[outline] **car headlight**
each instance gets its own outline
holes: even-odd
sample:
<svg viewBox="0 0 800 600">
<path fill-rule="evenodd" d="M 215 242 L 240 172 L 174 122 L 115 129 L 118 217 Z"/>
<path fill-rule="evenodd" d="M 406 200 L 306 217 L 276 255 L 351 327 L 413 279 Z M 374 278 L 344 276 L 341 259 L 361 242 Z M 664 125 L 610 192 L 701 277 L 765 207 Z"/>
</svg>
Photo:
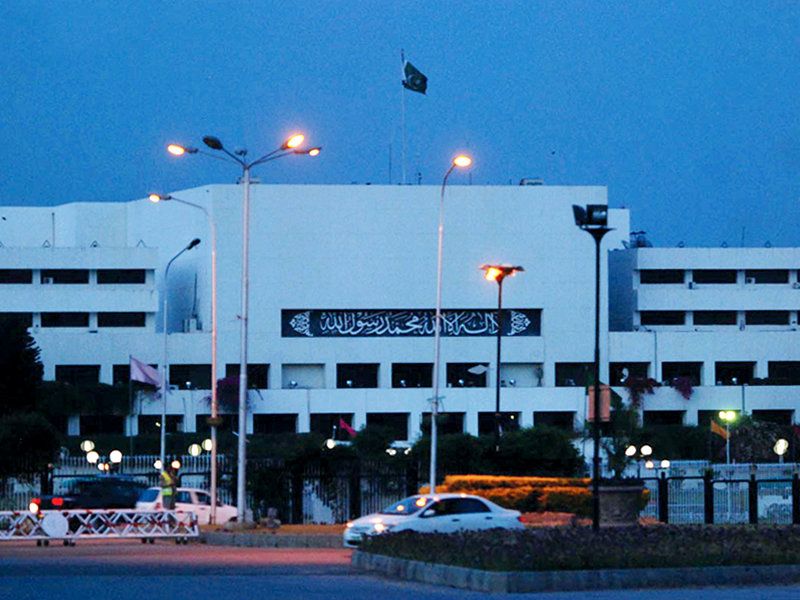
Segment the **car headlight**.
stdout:
<svg viewBox="0 0 800 600">
<path fill-rule="evenodd" d="M 395 526 L 392 524 L 375 523 L 374 525 L 374 529 L 376 533 L 382 533 L 386 532 L 390 530 Z"/>
</svg>

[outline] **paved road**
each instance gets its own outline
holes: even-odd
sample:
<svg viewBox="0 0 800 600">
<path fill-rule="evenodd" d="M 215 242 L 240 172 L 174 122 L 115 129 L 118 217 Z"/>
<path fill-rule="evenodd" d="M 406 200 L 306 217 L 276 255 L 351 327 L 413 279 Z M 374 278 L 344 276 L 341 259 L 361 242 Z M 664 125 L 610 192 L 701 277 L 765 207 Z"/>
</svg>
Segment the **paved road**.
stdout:
<svg viewBox="0 0 800 600">
<path fill-rule="evenodd" d="M 520 595 L 487 595 L 412 583 L 392 581 L 350 572 L 348 550 L 296 550 L 213 547 L 196 544 L 180 546 L 165 542 L 148 545 L 132 542 L 82 542 L 73 548 L 58 546 L 38 548 L 28 543 L 0 542 L 0 598 L 16 600 L 184 600 L 263 600 L 370 600 L 509 599 L 545 598 L 549 600 L 799 600 L 800 586 L 563 593 Z"/>
</svg>

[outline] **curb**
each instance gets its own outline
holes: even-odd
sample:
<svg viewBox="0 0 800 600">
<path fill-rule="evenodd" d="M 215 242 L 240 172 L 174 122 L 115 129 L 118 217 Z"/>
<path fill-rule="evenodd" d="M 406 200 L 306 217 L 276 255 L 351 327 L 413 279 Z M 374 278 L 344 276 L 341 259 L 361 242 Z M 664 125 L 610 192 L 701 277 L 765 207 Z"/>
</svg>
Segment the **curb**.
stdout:
<svg viewBox="0 0 800 600">
<path fill-rule="evenodd" d="M 633 569 L 578 571 L 495 572 L 407 560 L 355 551 L 351 559 L 351 564 L 354 569 L 374 572 L 394 578 L 489 593 L 519 593 L 565 591 L 706 586 L 734 586 L 800 583 L 800 565 Z"/>
<path fill-rule="evenodd" d="M 199 534 L 200 543 L 216 546 L 258 547 L 271 548 L 343 548 L 342 535 L 316 534 L 259 534 L 236 532 L 207 532 Z"/>
</svg>

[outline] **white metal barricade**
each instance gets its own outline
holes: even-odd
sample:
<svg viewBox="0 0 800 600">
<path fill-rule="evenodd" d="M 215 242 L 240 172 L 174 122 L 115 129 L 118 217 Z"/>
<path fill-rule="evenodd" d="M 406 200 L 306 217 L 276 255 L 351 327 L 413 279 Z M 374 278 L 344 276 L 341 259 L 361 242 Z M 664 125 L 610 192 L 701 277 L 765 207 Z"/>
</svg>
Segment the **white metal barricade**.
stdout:
<svg viewBox="0 0 800 600">
<path fill-rule="evenodd" d="M 10 540 L 37 540 L 37 545 L 46 544 L 51 540 L 62 540 L 65 545 L 73 545 L 76 539 L 140 539 L 144 542 L 158 538 L 168 538 L 185 543 L 189 538 L 198 536 L 197 516 L 194 512 L 174 511 L 141 511 L 132 510 L 46 510 L 35 513 L 27 511 L 0 511 L 0 542 Z"/>
</svg>

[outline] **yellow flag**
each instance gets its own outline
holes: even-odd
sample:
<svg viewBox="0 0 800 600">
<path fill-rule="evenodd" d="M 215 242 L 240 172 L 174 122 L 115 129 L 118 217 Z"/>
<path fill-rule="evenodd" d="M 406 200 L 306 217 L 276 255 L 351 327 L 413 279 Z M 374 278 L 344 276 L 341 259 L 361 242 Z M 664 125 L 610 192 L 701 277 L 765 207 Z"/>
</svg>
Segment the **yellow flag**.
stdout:
<svg viewBox="0 0 800 600">
<path fill-rule="evenodd" d="M 711 432 L 716 434 L 726 440 L 728 439 L 728 433 L 725 428 L 712 419 L 710 423 Z"/>
</svg>

